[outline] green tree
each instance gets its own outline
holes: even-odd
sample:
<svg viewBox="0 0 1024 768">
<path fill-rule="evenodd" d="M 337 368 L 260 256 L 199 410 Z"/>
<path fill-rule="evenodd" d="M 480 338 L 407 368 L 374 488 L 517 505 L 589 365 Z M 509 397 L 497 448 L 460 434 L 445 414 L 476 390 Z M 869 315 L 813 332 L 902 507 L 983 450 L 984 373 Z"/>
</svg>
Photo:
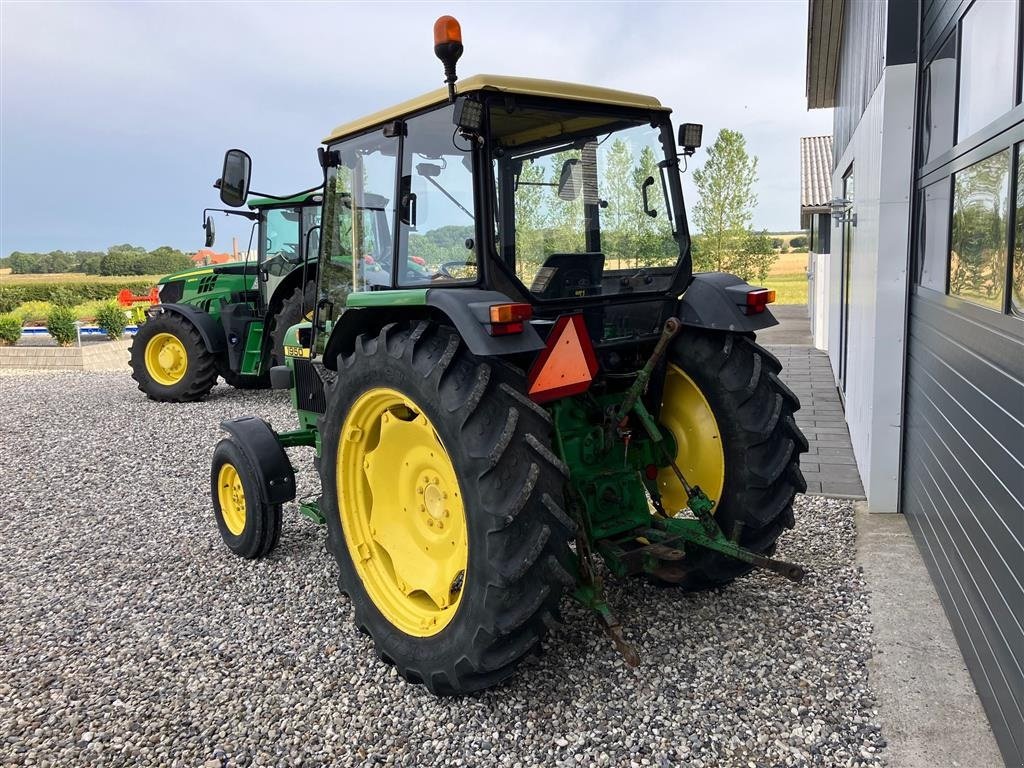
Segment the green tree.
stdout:
<svg viewBox="0 0 1024 768">
<path fill-rule="evenodd" d="M 693 219 L 694 228 L 702 234 L 701 262 L 694 267 L 704 270 L 726 271 L 732 256 L 742 249 L 753 218 L 753 211 L 758 200 L 752 186 L 757 182 L 757 158 L 748 154 L 745 140 L 741 133 L 724 128 L 709 149 L 707 159 L 703 167 L 694 171 L 693 178 L 700 198 L 694 208 Z"/>
</svg>

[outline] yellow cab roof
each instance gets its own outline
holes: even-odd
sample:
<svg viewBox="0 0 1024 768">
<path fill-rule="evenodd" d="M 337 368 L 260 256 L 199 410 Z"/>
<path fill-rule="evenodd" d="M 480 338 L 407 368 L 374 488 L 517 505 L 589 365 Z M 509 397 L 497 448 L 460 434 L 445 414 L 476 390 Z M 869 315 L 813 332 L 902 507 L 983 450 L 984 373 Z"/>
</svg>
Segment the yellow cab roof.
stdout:
<svg viewBox="0 0 1024 768">
<path fill-rule="evenodd" d="M 461 79 L 457 83 L 457 93 L 463 94 L 475 91 L 489 90 L 513 94 L 557 98 L 627 107 L 662 110 L 669 111 L 655 97 L 601 87 L 542 79 L 480 74 Z M 448 101 L 448 88 L 443 87 L 336 127 L 323 141 L 325 144 L 401 118 L 418 111 Z"/>
</svg>

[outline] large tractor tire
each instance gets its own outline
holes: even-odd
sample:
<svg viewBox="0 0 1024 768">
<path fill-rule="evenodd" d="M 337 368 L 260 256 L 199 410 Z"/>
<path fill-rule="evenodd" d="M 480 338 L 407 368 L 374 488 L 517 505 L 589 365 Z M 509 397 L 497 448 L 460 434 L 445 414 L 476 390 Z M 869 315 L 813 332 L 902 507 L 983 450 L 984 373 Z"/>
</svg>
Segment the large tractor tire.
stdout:
<svg viewBox="0 0 1024 768">
<path fill-rule="evenodd" d="M 521 376 L 472 356 L 455 332 L 423 321 L 414 328 L 387 326 L 375 338 L 359 337 L 352 354 L 338 359 L 339 375 L 328 388 L 327 411 L 320 424 L 324 450 L 320 468 L 329 547 L 340 568 L 339 588 L 351 598 L 356 624 L 370 635 L 380 656 L 409 681 L 426 685 L 434 694 L 460 694 L 492 686 L 511 674 L 518 661 L 537 647 L 557 613 L 561 594 L 575 582 L 567 567 L 574 525 L 560 505 L 567 470 L 550 449 L 551 422 L 546 413 L 524 397 Z"/>
<path fill-rule="evenodd" d="M 137 381 L 139 389 L 153 400 L 168 402 L 183 402 L 200 400 L 207 395 L 217 380 L 216 357 L 208 351 L 199 332 L 189 320 L 173 312 L 163 312 L 146 320 L 136 333 L 130 352 L 131 377 Z"/>
<path fill-rule="evenodd" d="M 276 547 L 280 539 L 282 524 L 282 505 L 269 504 L 263 497 L 256 471 L 236 443 L 227 437 L 218 443 L 213 454 L 211 472 L 211 493 L 216 521 L 224 543 L 237 556 L 249 559 L 264 557 Z"/>
<path fill-rule="evenodd" d="M 312 313 L 315 301 L 316 287 L 315 281 L 308 281 L 303 289 L 296 287 L 290 295 L 286 296 L 277 312 L 270 320 L 270 333 L 272 341 L 272 350 L 271 355 L 272 365 L 281 365 L 285 364 L 284 349 L 284 340 L 287 329 L 301 322 L 312 319 Z"/>
<path fill-rule="evenodd" d="M 793 418 L 800 406 L 797 396 L 777 377 L 782 367 L 778 360 L 748 335 L 684 328 L 669 350 L 659 421 L 671 432 L 677 443 L 676 461 L 690 484 L 697 485 L 715 502 L 714 514 L 720 527 L 729 538 L 738 535 L 741 545 L 761 554 L 771 555 L 783 530 L 794 527 L 793 499 L 807 488 L 799 467 L 800 453 L 807 451 L 808 443 Z M 750 571 L 753 566 L 707 549 L 692 546 L 685 561 L 676 568 L 674 581 L 689 591 L 721 586 Z M 686 497 L 672 469 L 664 469 L 658 479 L 663 504 L 670 515 L 686 506 Z"/>
</svg>

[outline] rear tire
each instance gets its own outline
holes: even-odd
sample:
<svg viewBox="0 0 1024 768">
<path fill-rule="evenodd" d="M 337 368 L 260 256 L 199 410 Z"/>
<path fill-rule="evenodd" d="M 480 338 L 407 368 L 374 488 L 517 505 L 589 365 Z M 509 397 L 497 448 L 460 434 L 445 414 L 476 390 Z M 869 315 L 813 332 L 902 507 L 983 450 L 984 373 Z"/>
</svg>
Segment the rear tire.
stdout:
<svg viewBox="0 0 1024 768">
<path fill-rule="evenodd" d="M 407 681 L 425 684 L 434 694 L 461 694 L 492 686 L 511 675 L 517 663 L 539 645 L 556 614 L 562 593 L 575 582 L 566 566 L 574 525 L 559 505 L 568 471 L 550 449 L 550 417 L 523 395 L 521 376 L 472 356 L 455 332 L 423 321 L 413 329 L 387 325 L 376 338 L 358 337 L 353 353 L 338 360 L 339 376 L 328 386 L 326 415 L 320 421 L 324 452 L 320 466 L 329 548 L 339 565 L 339 588 L 351 598 L 356 625 L 371 636 L 381 659 L 392 664 Z M 413 425 L 424 415 L 458 482 L 443 484 L 448 496 L 460 497 L 464 514 L 465 566 L 452 583 L 448 607 L 436 601 L 426 605 L 435 618 L 409 630 L 402 597 L 422 607 L 427 593 L 403 582 L 407 572 L 394 563 L 373 496 L 383 483 L 371 484 L 378 458 L 371 455 L 393 438 L 384 436 L 394 419 Z M 395 406 L 377 421 L 359 420 L 367 399 L 395 392 L 416 407 Z M 402 490 L 404 469 L 391 466 L 392 486 L 380 490 L 381 499 L 398 499 L 386 509 L 404 509 L 405 498 L 418 499 Z M 419 511 L 399 517 L 403 543 L 416 540 Z M 420 446 L 410 442 L 406 455 L 412 460 Z M 358 527 L 364 517 L 378 528 Z M 399 587 L 389 591 L 388 573 Z M 351 441 L 365 445 L 351 449 Z M 432 488 L 418 498 L 427 499 Z"/>
<path fill-rule="evenodd" d="M 237 444 L 225 437 L 216 445 L 211 464 L 211 493 L 216 521 L 224 543 L 235 555 L 247 559 L 261 558 L 270 553 L 279 542 L 282 525 L 282 506 L 269 504 L 263 498 L 256 472 Z"/>
<path fill-rule="evenodd" d="M 200 333 L 189 320 L 176 313 L 165 311 L 147 319 L 141 326 L 135 336 L 130 351 L 130 365 L 139 389 L 151 399 L 166 402 L 186 402 L 199 400 L 206 396 L 214 385 L 217 377 L 216 357 L 208 351 Z"/>
<path fill-rule="evenodd" d="M 713 512 L 721 530 L 730 538 L 738 528 L 742 545 L 760 554 L 771 555 L 783 530 L 794 527 L 793 499 L 807 488 L 799 466 L 800 453 L 807 451 L 808 443 L 793 418 L 800 405 L 797 396 L 777 377 L 782 368 L 778 360 L 749 336 L 735 333 L 706 331 L 687 327 L 677 337 L 668 354 L 668 366 L 677 366 L 698 387 L 714 415 L 724 460 L 724 482 Z M 691 546 L 682 565 L 686 575 L 678 584 L 689 591 L 721 586 L 753 570 L 751 565 L 701 547 Z M 686 472 L 685 457 L 681 454 L 676 460 Z M 665 401 L 672 395 L 666 386 Z M 709 496 L 716 492 L 704 487 Z"/>
<path fill-rule="evenodd" d="M 289 296 L 285 297 L 278 311 L 270 321 L 270 333 L 272 340 L 272 365 L 285 365 L 284 346 L 285 334 L 289 328 L 308 319 L 306 315 L 312 312 L 315 300 L 316 285 L 315 281 L 311 281 L 306 284 L 304 292 L 300 287 L 296 287 Z"/>
</svg>

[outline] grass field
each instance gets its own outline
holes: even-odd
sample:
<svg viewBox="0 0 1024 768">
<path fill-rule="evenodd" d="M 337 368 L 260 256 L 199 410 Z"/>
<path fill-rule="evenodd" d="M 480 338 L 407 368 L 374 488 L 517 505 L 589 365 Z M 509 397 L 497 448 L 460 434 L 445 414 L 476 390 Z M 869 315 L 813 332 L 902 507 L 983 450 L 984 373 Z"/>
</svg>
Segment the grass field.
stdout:
<svg viewBox="0 0 1024 768">
<path fill-rule="evenodd" d="M 801 252 L 780 254 L 779 258 L 770 271 L 768 278 L 764 282 L 765 287 L 776 290 L 776 304 L 807 304 L 808 288 L 806 272 L 808 252 Z"/>
<path fill-rule="evenodd" d="M 0 282 L 9 285 L 44 282 L 52 283 L 69 282 L 79 282 L 103 284 L 108 283 L 120 283 L 126 281 L 149 281 L 155 283 L 165 275 L 100 276 L 82 273 L 19 274 L 10 274 L 9 269 L 0 270 Z"/>
</svg>

